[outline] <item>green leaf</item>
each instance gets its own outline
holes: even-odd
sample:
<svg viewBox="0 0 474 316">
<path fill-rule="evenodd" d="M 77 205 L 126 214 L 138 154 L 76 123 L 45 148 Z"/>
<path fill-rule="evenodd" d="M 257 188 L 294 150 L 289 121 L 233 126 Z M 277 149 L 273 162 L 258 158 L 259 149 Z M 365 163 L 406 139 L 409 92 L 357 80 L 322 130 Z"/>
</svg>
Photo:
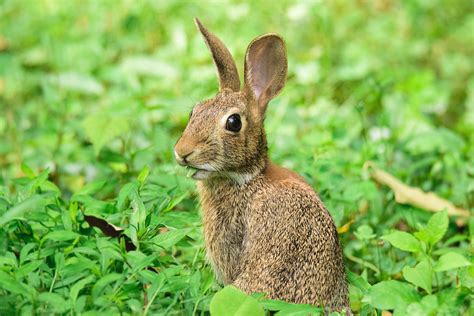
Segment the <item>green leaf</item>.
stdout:
<svg viewBox="0 0 474 316">
<path fill-rule="evenodd" d="M 42 305 L 46 304 L 48 306 L 48 310 L 51 310 L 57 313 L 62 313 L 69 309 L 69 305 L 61 295 L 54 293 L 46 292 L 42 292 L 44 293 L 39 294 L 37 298 L 39 302 L 40 302 L 44 303 Z"/>
<path fill-rule="evenodd" d="M 447 211 L 443 211 L 435 214 L 430 218 L 426 227 L 418 232 L 415 233 L 415 236 L 419 239 L 433 245 L 442 239 L 446 232 L 448 228 L 449 223 L 449 219 Z"/>
<path fill-rule="evenodd" d="M 166 249 L 169 249 L 186 236 L 193 229 L 175 229 L 177 230 L 172 230 L 164 233 L 160 233 L 160 234 L 152 238 L 150 242 Z"/>
<path fill-rule="evenodd" d="M 323 308 L 313 306 L 308 304 L 294 304 L 282 301 L 274 300 L 264 300 L 260 302 L 264 308 L 273 312 L 278 312 L 274 315 L 283 316 L 299 316 L 314 315 L 318 315 L 323 312 Z"/>
<path fill-rule="evenodd" d="M 21 278 L 36 270 L 42 263 L 43 265 L 43 260 L 37 260 L 25 264 L 20 267 L 16 272 L 15 275 L 17 278 Z"/>
<path fill-rule="evenodd" d="M 454 252 L 450 252 L 441 256 L 438 260 L 434 267 L 434 270 L 438 272 L 450 270 L 468 266 L 471 266 L 471 262 L 470 262 L 462 255 Z"/>
<path fill-rule="evenodd" d="M 145 166 L 140 173 L 137 178 L 139 182 L 139 183 L 143 185 L 147 178 L 149 174 L 149 171 L 148 166 L 145 165 Z"/>
<path fill-rule="evenodd" d="M 396 231 L 392 233 L 387 235 L 382 236 L 381 239 L 385 240 L 389 242 L 395 247 L 405 251 L 412 252 L 417 252 L 421 251 L 421 246 L 419 241 L 412 235 L 406 232 L 398 231 Z"/>
<path fill-rule="evenodd" d="M 419 263 L 413 268 L 409 267 L 403 267 L 403 275 L 405 279 L 416 286 L 420 287 L 427 291 L 430 295 L 432 288 L 432 268 L 430 264 L 427 260 L 424 260 Z"/>
<path fill-rule="evenodd" d="M 117 198 L 117 209 L 120 211 L 124 209 L 125 204 L 127 200 L 131 195 L 131 193 L 135 191 L 139 188 L 137 180 L 132 182 L 128 183 L 123 186 L 120 191 Z"/>
<path fill-rule="evenodd" d="M 104 276 L 95 283 L 92 289 L 92 295 L 94 299 L 97 299 L 102 293 L 109 284 L 114 282 L 124 277 L 123 276 L 122 274 L 115 273 L 111 273 L 109 274 Z"/>
<path fill-rule="evenodd" d="M 138 239 L 145 230 L 146 210 L 144 203 L 137 190 L 133 190 L 130 195 L 132 212 L 130 216 L 130 237 L 132 242 L 135 246 L 139 247 Z"/>
<path fill-rule="evenodd" d="M 22 162 L 21 167 L 22 172 L 31 179 L 35 178 L 36 176 L 35 172 L 29 167 L 26 163 Z"/>
<path fill-rule="evenodd" d="M 95 180 L 97 181 L 93 181 L 87 184 L 74 194 L 74 196 L 81 195 L 92 195 L 96 193 L 101 189 L 102 189 L 107 182 L 108 181 L 102 180 Z"/>
<path fill-rule="evenodd" d="M 351 271 L 347 271 L 347 276 L 349 283 L 359 289 L 364 292 L 368 290 L 371 286 L 363 277 Z"/>
<path fill-rule="evenodd" d="M 82 124 L 84 129 L 87 136 L 93 144 L 94 148 L 95 155 L 98 155 L 102 147 L 119 135 L 122 135 L 127 132 L 129 128 L 129 124 L 126 116 L 120 115 L 112 115 L 105 112 L 100 112 L 92 114 L 85 119 Z"/>
<path fill-rule="evenodd" d="M 436 315 L 443 315 L 443 313 L 439 313 L 439 311 L 437 311 L 438 307 L 438 299 L 436 295 L 428 295 L 424 297 L 423 297 L 421 301 L 422 302 L 417 302 L 413 303 L 408 306 L 406 311 L 407 315 L 421 316 Z"/>
<path fill-rule="evenodd" d="M 393 280 L 388 281 L 383 281 L 374 285 L 368 290 L 368 294 L 364 297 L 364 301 L 376 308 L 379 309 L 387 310 L 403 308 L 412 303 L 419 301 L 419 297 L 415 289 L 406 283 Z"/>
<path fill-rule="evenodd" d="M 66 241 L 78 238 L 81 236 L 77 233 L 71 231 L 63 230 L 56 230 L 49 233 L 43 237 L 43 240 L 63 241 Z"/>
<path fill-rule="evenodd" d="M 371 227 L 367 225 L 362 225 L 358 227 L 356 232 L 354 233 L 356 237 L 360 240 L 368 240 L 372 239 L 376 236 L 373 231 L 372 227 Z"/>
<path fill-rule="evenodd" d="M 20 282 L 8 274 L 0 270 L 0 288 L 2 288 L 7 291 L 11 293 L 26 296 L 31 299 L 33 298 L 35 291 L 35 289 L 28 285 Z"/>
<path fill-rule="evenodd" d="M 242 291 L 231 285 L 224 288 L 215 294 L 210 303 L 210 312 L 212 316 L 255 316 L 264 315 L 264 309 L 255 298 L 247 295 Z"/>
<path fill-rule="evenodd" d="M 93 275 L 89 275 L 89 276 L 81 280 L 74 283 L 70 290 L 70 295 L 71 301 L 74 305 L 75 303 L 79 293 L 87 284 L 92 282 L 95 280 L 95 276 Z"/>
<path fill-rule="evenodd" d="M 0 227 L 3 227 L 7 223 L 15 219 L 22 218 L 23 214 L 26 212 L 34 210 L 34 211 L 38 211 L 42 210 L 46 202 L 40 195 L 35 195 L 12 207 L 5 213 L 0 217 Z"/>
</svg>

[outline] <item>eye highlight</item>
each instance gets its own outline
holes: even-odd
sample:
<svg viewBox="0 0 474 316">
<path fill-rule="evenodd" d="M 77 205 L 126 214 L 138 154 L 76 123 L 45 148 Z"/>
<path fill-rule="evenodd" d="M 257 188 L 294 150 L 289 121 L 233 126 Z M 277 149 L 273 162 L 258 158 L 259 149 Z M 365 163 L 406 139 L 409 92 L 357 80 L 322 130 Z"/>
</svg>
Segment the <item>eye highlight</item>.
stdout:
<svg viewBox="0 0 474 316">
<path fill-rule="evenodd" d="M 242 126 L 242 124 L 241 119 L 239 114 L 231 114 L 227 119 L 225 127 L 228 130 L 236 133 L 240 131 Z"/>
</svg>

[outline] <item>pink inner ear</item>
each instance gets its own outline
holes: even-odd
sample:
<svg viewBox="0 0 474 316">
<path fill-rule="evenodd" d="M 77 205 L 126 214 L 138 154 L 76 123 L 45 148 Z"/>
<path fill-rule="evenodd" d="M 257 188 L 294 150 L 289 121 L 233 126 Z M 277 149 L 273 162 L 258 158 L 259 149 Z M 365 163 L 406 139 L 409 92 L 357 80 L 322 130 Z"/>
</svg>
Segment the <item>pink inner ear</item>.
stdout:
<svg viewBox="0 0 474 316">
<path fill-rule="evenodd" d="M 274 53 L 281 49 L 278 42 L 272 42 L 265 40 L 259 43 L 255 43 L 249 55 L 249 81 L 252 90 L 257 100 L 260 100 L 262 97 L 267 100 L 275 94 L 277 87 L 273 87 L 275 80 L 279 75 L 281 64 L 280 56 Z"/>
</svg>

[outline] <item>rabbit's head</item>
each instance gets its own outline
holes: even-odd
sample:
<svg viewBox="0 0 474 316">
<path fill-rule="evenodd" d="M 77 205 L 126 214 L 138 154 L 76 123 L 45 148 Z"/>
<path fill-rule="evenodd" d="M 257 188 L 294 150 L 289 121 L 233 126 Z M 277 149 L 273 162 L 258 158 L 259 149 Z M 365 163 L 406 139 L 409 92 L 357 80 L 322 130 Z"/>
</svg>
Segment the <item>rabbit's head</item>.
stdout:
<svg viewBox="0 0 474 316">
<path fill-rule="evenodd" d="M 285 83 L 287 71 L 287 59 L 285 45 L 283 40 L 278 34 L 265 34 L 253 40 L 247 49 L 245 58 L 244 77 L 244 87 L 240 90 L 240 80 L 235 63 L 229 51 L 221 41 L 201 24 L 199 20 L 195 19 L 196 24 L 204 39 L 211 53 L 218 72 L 220 89 L 217 95 L 212 99 L 203 101 L 195 105 L 191 113 L 189 121 L 181 137 L 175 146 L 175 157 L 179 164 L 197 169 L 193 176 L 194 179 L 202 180 L 215 176 L 223 176 L 233 178 L 239 181 L 245 181 L 249 179 L 264 167 L 267 157 L 267 149 L 266 140 L 263 124 L 267 103 L 280 92 Z"/>
</svg>

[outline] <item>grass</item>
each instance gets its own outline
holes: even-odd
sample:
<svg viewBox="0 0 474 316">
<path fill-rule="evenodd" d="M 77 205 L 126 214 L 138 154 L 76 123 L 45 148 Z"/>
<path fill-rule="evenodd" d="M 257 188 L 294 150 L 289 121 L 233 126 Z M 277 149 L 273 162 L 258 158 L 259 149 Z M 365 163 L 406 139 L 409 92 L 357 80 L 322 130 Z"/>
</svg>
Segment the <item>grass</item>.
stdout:
<svg viewBox="0 0 474 316">
<path fill-rule="evenodd" d="M 217 79 L 209 54 L 191 19 L 196 15 L 230 47 L 242 75 L 244 50 L 253 38 L 265 32 L 279 32 L 287 42 L 289 65 L 288 82 L 282 94 L 269 105 L 266 122 L 271 157 L 275 162 L 298 172 L 319 192 L 339 227 L 350 281 L 351 305 L 355 314 L 375 315 L 386 309 L 398 315 L 473 314 L 473 219 L 460 227 L 444 211 L 434 215 L 421 209 L 396 203 L 392 191 L 374 182 L 363 166 L 368 159 L 408 184 L 434 193 L 472 212 L 474 205 L 474 64 L 474 7 L 470 1 L 319 1 L 295 3 L 283 0 L 270 6 L 264 1 L 245 2 L 131 1 L 1 1 L 0 10 L 0 314 L 167 314 L 188 315 L 209 313 L 210 307 L 218 316 L 219 307 L 235 295 L 228 288 L 211 303 L 214 294 L 221 289 L 205 259 L 198 202 L 194 183 L 173 160 L 172 148 L 184 127 L 192 105 L 217 93 Z M 318 309 L 267 301 L 257 295 L 251 309 L 280 311 L 280 315 L 317 313 Z M 90 215 L 122 228 L 104 227 L 119 237 L 113 238 L 90 224 Z"/>
</svg>

